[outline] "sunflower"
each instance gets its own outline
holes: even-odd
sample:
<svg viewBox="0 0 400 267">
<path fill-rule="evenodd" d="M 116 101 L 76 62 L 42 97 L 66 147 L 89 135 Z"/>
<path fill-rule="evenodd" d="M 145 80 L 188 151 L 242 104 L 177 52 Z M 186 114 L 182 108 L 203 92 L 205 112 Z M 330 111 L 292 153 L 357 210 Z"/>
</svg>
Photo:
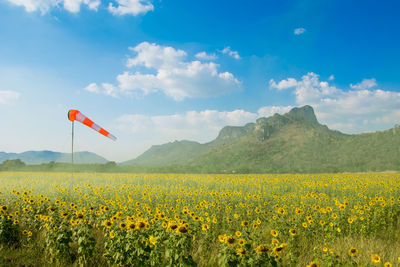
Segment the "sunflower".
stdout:
<svg viewBox="0 0 400 267">
<path fill-rule="evenodd" d="M 48 207 L 48 210 L 51 212 L 55 212 L 56 210 L 56 208 L 52 206 Z"/>
<path fill-rule="evenodd" d="M 379 263 L 381 260 L 380 256 L 376 254 L 372 254 L 371 257 L 371 261 L 375 263 Z"/>
<path fill-rule="evenodd" d="M 311 262 L 306 266 L 309 267 L 316 267 L 320 266 L 319 263 L 320 262 L 313 261 Z"/>
<path fill-rule="evenodd" d="M 272 229 L 270 232 L 273 237 L 277 237 L 279 233 L 277 230 Z"/>
<path fill-rule="evenodd" d="M 241 224 L 241 226 L 246 227 L 250 224 L 249 223 L 248 221 L 242 221 Z"/>
<path fill-rule="evenodd" d="M 149 240 L 150 244 L 155 245 L 157 242 L 156 238 L 154 236 L 150 235 L 149 238 Z"/>
<path fill-rule="evenodd" d="M 180 234 L 184 234 L 188 233 L 189 230 L 188 229 L 186 225 L 181 225 L 177 228 L 176 232 Z"/>
<path fill-rule="evenodd" d="M 273 253 L 277 255 L 280 253 L 285 249 L 286 245 L 287 244 L 283 243 L 282 244 L 278 246 L 273 249 Z"/>
<path fill-rule="evenodd" d="M 111 231 L 109 234 L 109 236 L 112 240 L 115 236 L 115 235 L 114 231 Z"/>
<path fill-rule="evenodd" d="M 207 224 L 202 224 L 202 231 L 206 231 L 209 230 L 209 225 Z"/>
<path fill-rule="evenodd" d="M 178 226 L 174 221 L 170 221 L 168 224 L 168 229 L 172 230 L 176 230 Z"/>
<path fill-rule="evenodd" d="M 245 239 L 242 238 L 238 240 L 238 244 L 241 246 L 243 246 L 247 243 Z"/>
<path fill-rule="evenodd" d="M 130 221 L 127 225 L 127 229 L 129 229 L 131 231 L 135 230 L 136 226 L 135 223 L 131 222 Z"/>
<path fill-rule="evenodd" d="M 236 240 L 237 239 L 233 236 L 231 235 L 225 238 L 226 245 L 227 244 L 231 246 L 233 246 L 235 244 Z"/>
<path fill-rule="evenodd" d="M 119 227 L 122 231 L 126 229 L 127 225 L 125 222 L 121 222 L 119 225 Z"/>
<path fill-rule="evenodd" d="M 136 225 L 137 229 L 141 229 L 140 230 L 145 228 L 146 226 L 146 224 L 144 222 L 140 221 L 136 223 Z"/>
<path fill-rule="evenodd" d="M 111 228 L 112 224 L 113 223 L 109 220 L 105 220 L 103 223 L 103 225 L 107 228 Z"/>
<path fill-rule="evenodd" d="M 354 256 L 358 254 L 358 250 L 355 248 L 350 248 L 348 252 L 350 256 Z"/>
<path fill-rule="evenodd" d="M 239 237 L 242 235 L 240 231 L 236 231 L 235 234 L 238 238 Z"/>
<path fill-rule="evenodd" d="M 244 249 L 240 248 L 237 248 L 236 250 L 236 254 L 242 257 L 243 255 L 244 257 L 247 253 L 247 250 L 243 248 Z"/>
<path fill-rule="evenodd" d="M 261 244 L 262 245 L 260 245 L 255 249 L 257 254 L 263 254 L 268 252 L 269 250 L 270 249 L 265 246 Z"/>
<path fill-rule="evenodd" d="M 392 267 L 392 264 L 389 262 L 385 262 L 384 265 L 384 267 Z"/>
<path fill-rule="evenodd" d="M 219 234 L 218 239 L 221 243 L 225 243 L 225 241 L 226 235 L 220 235 Z"/>
<path fill-rule="evenodd" d="M 290 229 L 289 231 L 290 235 L 295 236 L 297 233 L 295 229 Z"/>
</svg>

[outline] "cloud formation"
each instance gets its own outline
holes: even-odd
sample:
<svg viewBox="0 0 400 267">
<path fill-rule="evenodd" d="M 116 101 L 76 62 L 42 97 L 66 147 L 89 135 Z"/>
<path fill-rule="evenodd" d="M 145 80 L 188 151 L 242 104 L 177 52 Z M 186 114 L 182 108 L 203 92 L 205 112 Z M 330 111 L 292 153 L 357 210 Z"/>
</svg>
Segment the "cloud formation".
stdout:
<svg viewBox="0 0 400 267">
<path fill-rule="evenodd" d="M 2 90 L 4 91 L 0 91 L 0 104 L 6 104 L 12 101 L 16 100 L 20 97 L 20 93 L 14 91 L 8 90 Z"/>
<path fill-rule="evenodd" d="M 125 114 L 117 119 L 120 130 L 128 131 L 136 135 L 145 135 L 151 139 L 156 139 L 158 143 L 169 142 L 169 141 L 186 139 L 189 140 L 195 140 L 201 142 L 208 142 L 215 138 L 222 127 L 229 125 L 233 125 L 240 126 L 257 119 L 257 114 L 241 110 L 227 111 L 205 110 L 203 111 L 191 111 L 181 114 L 155 116 L 151 116 L 136 114 Z"/>
<path fill-rule="evenodd" d="M 14 5 L 24 7 L 27 12 L 32 12 L 39 11 L 43 14 L 47 13 L 52 9 L 59 8 L 63 8 L 68 11 L 72 13 L 79 13 L 81 6 L 85 6 L 91 10 L 97 11 L 101 3 L 101 0 L 6 0 L 10 3 Z M 146 0 L 116 0 L 116 6 L 112 2 L 108 2 L 108 11 L 114 15 L 131 15 L 136 16 L 140 14 L 144 14 L 150 11 L 154 11 L 154 6 L 150 2 Z"/>
<path fill-rule="evenodd" d="M 353 89 L 363 90 L 364 89 L 369 89 L 377 86 L 376 79 L 372 78 L 373 79 L 363 79 L 361 83 L 358 83 L 354 85 L 352 84 L 350 84 L 350 87 Z"/>
<path fill-rule="evenodd" d="M 239 81 L 231 72 L 219 72 L 219 65 L 213 62 L 202 62 L 198 60 L 190 61 L 186 61 L 187 55 L 185 51 L 168 46 L 163 46 L 152 43 L 144 42 L 134 47 L 128 48 L 135 53 L 134 57 L 128 58 L 126 65 L 129 68 L 134 69 L 134 72 L 126 71 L 116 77 L 118 85 L 103 84 L 99 87 L 96 83 L 92 83 L 85 88 L 88 91 L 96 93 L 102 92 L 106 94 L 115 96 L 118 94 L 139 94 L 146 95 L 155 92 L 161 92 L 177 101 L 180 101 L 186 98 L 199 98 L 214 97 L 229 92 L 240 89 L 241 85 Z"/>
<path fill-rule="evenodd" d="M 277 84 L 272 78 L 269 82 L 269 84 L 270 88 L 274 88 L 280 90 L 284 90 L 289 88 L 294 87 L 298 84 L 297 83 L 296 79 L 292 78 L 288 78 L 287 80 L 282 80 Z"/>
<path fill-rule="evenodd" d="M 110 2 L 108 8 L 108 9 L 112 14 L 117 15 L 131 15 L 136 16 L 143 13 L 144 14 L 150 11 L 154 11 L 154 7 L 149 1 L 143 0 L 117 0 L 115 1 L 119 4 L 115 6 Z"/>
<path fill-rule="evenodd" d="M 333 129 L 337 129 L 347 133 L 358 133 L 368 131 L 382 130 L 390 128 L 395 124 L 400 123 L 400 93 L 392 91 L 387 91 L 380 89 L 372 90 L 377 84 L 375 79 L 365 79 L 360 83 L 354 85 L 350 85 L 349 89 L 341 89 L 329 84 L 329 81 L 321 81 L 318 74 L 313 73 L 309 73 L 298 80 L 291 78 L 275 82 L 272 78 L 269 83 L 271 88 L 280 90 L 292 88 L 295 97 L 295 101 L 298 106 L 309 105 L 313 106 L 319 120 Z"/>
<path fill-rule="evenodd" d="M 232 57 L 236 59 L 240 59 L 239 53 L 236 51 L 232 51 L 230 47 L 228 47 L 230 46 L 226 47 L 221 51 L 223 54 L 227 54 Z"/>
<path fill-rule="evenodd" d="M 213 60 L 217 59 L 217 56 L 214 54 L 208 54 L 204 51 L 202 52 L 200 52 L 195 55 L 195 57 L 201 60 Z"/>
<path fill-rule="evenodd" d="M 294 30 L 294 34 L 296 35 L 300 35 L 306 32 L 306 29 L 301 27 L 302 28 L 297 28 Z"/>
</svg>

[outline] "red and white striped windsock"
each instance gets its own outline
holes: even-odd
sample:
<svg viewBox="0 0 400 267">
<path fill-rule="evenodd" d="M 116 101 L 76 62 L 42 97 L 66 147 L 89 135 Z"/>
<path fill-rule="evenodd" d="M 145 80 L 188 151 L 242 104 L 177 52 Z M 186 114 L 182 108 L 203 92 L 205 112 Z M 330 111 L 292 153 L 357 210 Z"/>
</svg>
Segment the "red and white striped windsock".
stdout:
<svg viewBox="0 0 400 267">
<path fill-rule="evenodd" d="M 107 131 L 102 128 L 84 115 L 79 111 L 77 110 L 69 110 L 68 114 L 68 118 L 70 121 L 74 121 L 76 120 L 90 127 L 101 134 L 115 141 L 116 141 L 116 137 L 111 134 Z"/>
</svg>

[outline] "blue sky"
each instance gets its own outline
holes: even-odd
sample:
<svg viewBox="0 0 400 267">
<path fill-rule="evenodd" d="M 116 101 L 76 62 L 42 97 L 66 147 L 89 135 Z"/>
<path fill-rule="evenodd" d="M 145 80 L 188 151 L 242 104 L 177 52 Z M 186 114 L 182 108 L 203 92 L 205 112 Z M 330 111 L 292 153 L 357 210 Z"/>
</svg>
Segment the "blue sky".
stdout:
<svg viewBox="0 0 400 267">
<path fill-rule="evenodd" d="M 256 1 L 150 1 L 128 0 L 106 1 L 92 0 L 4 0 L 0 2 L 0 115 L 2 121 L 0 151 L 17 152 L 46 149 L 67 152 L 70 148 L 70 124 L 66 116 L 68 109 L 76 108 L 118 137 L 117 143 L 109 140 L 82 125 L 76 127 L 76 149 L 95 152 L 110 160 L 121 161 L 136 157 L 152 145 L 184 139 L 206 142 L 212 140 L 224 125 L 243 125 L 259 117 L 286 112 L 293 106 L 312 105 L 320 122 L 347 133 L 356 133 L 388 129 L 400 121 L 400 20 L 397 13 L 400 7 L 399 1 Z"/>
</svg>

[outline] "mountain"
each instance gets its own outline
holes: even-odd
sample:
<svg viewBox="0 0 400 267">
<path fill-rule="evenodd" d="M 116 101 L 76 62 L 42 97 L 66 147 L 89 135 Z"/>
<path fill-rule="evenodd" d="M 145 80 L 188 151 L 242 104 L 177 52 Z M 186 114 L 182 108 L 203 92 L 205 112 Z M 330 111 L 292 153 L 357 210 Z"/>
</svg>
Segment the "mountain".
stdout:
<svg viewBox="0 0 400 267">
<path fill-rule="evenodd" d="M 0 152 L 0 163 L 6 160 L 19 159 L 29 165 L 34 164 L 40 164 L 50 162 L 52 161 L 57 162 L 64 162 L 71 163 L 71 153 L 65 153 L 49 151 L 45 150 L 46 151 L 28 151 L 21 153 L 10 153 Z M 85 164 L 98 163 L 102 164 L 109 162 L 106 159 L 94 153 L 90 152 L 74 152 L 74 163 L 82 164 L 87 163 Z"/>
<path fill-rule="evenodd" d="M 187 163 L 191 159 L 195 157 L 200 153 L 205 151 L 204 146 L 197 142 L 182 140 L 184 141 L 176 141 L 161 145 L 155 145 L 135 159 L 128 161 L 122 163 L 122 165 L 129 165 L 133 164 L 140 165 L 147 165 L 160 166 L 169 165 L 175 162 L 179 162 L 180 164 Z"/>
<path fill-rule="evenodd" d="M 318 122 L 311 106 L 298 107 L 283 115 L 276 114 L 267 118 L 260 118 L 254 123 L 249 123 L 242 127 L 236 127 L 228 126 L 223 128 L 216 139 L 205 144 L 187 141 L 177 141 L 163 145 L 154 146 L 137 158 L 127 163 L 133 164 L 156 167 L 167 166 L 180 166 L 184 170 L 196 172 L 275 172 L 283 173 L 294 172 L 331 172 L 400 170 L 400 126 L 388 130 L 371 133 L 355 134 L 351 135 L 332 130 Z"/>
</svg>

